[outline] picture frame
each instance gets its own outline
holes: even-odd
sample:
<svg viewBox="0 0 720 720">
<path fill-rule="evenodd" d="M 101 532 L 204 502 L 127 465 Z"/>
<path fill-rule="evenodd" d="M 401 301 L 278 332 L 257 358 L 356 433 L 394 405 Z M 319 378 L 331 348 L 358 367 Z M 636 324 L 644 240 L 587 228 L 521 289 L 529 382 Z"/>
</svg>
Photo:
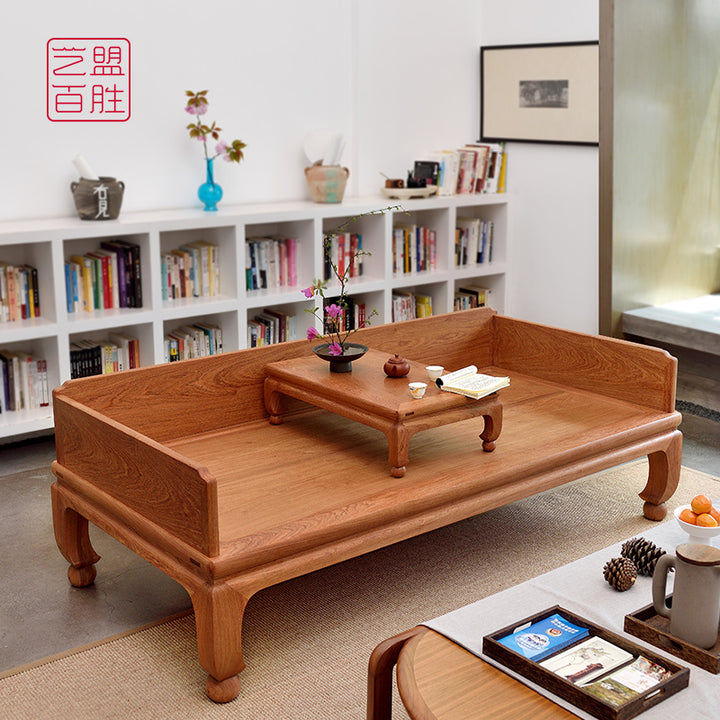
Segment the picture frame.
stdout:
<svg viewBox="0 0 720 720">
<path fill-rule="evenodd" d="M 482 142 L 519 142 L 582 145 L 599 145 L 599 45 L 598 40 L 550 44 L 534 44 L 491 46 L 482 46 L 480 54 L 480 136 Z"/>
</svg>

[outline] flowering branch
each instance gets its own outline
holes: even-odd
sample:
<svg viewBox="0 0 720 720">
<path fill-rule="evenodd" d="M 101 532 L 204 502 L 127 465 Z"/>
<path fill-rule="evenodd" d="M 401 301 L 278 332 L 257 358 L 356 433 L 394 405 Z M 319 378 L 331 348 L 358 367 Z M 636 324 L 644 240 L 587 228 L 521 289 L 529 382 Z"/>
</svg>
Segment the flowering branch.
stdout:
<svg viewBox="0 0 720 720">
<path fill-rule="evenodd" d="M 346 222 L 324 235 L 324 252 L 330 260 L 331 270 L 340 285 L 339 300 L 324 307 L 328 280 L 314 279 L 312 285 L 302 290 L 306 298 L 310 299 L 317 295 L 322 301 L 319 307 L 305 308 L 305 311 L 311 314 L 322 323 L 326 334 L 322 334 L 313 326 L 307 330 L 307 340 L 327 339 L 329 344 L 328 351 L 331 355 L 342 355 L 349 337 L 363 327 L 370 326 L 370 318 L 380 315 L 375 308 L 356 328 L 348 329 L 349 322 L 347 316 L 350 305 L 346 292 L 346 285 L 350 278 L 354 267 L 362 256 L 370 256 L 370 251 L 358 250 L 353 254 L 341 274 L 337 264 L 332 262 L 332 241 L 362 216 L 383 214 L 387 211 L 397 210 L 400 206 L 393 206 L 378 210 L 371 211 L 351 218 Z"/>
<path fill-rule="evenodd" d="M 247 144 L 238 139 L 234 140 L 230 145 L 224 141 L 220 140 L 220 134 L 222 130 L 214 121 L 211 125 L 203 124 L 199 118 L 207 112 L 209 103 L 206 97 L 208 91 L 193 92 L 188 90 L 185 94 L 188 98 L 185 108 L 186 112 L 196 117 L 195 122 L 188 124 L 186 128 L 191 138 L 200 140 L 203 144 L 205 159 L 214 159 L 221 155 L 226 162 L 240 162 L 244 157 L 243 150 Z M 216 154 L 211 158 L 208 153 L 207 143 L 210 138 L 218 142 L 215 147 Z"/>
</svg>

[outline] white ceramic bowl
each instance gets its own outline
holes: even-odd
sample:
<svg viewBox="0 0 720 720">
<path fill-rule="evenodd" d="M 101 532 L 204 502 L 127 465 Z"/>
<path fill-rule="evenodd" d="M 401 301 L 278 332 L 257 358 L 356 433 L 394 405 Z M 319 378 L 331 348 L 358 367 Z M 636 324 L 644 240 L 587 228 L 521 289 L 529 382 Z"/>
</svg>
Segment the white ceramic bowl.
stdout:
<svg viewBox="0 0 720 720">
<path fill-rule="evenodd" d="M 712 539 L 720 534 L 720 526 L 714 527 L 703 527 L 690 524 L 680 519 L 679 516 L 682 511 L 691 507 L 689 503 L 676 508 L 674 512 L 676 520 L 680 526 L 690 537 L 690 542 L 701 544 L 712 545 Z M 720 501 L 714 499 L 713 504 L 714 507 L 720 507 Z"/>
<path fill-rule="evenodd" d="M 411 382 L 408 384 L 412 397 L 415 399 L 421 399 L 424 395 L 427 387 L 427 383 L 417 382 Z"/>
<path fill-rule="evenodd" d="M 444 368 L 443 366 L 434 365 L 430 365 L 425 368 L 429 377 L 433 382 L 443 374 Z"/>
</svg>

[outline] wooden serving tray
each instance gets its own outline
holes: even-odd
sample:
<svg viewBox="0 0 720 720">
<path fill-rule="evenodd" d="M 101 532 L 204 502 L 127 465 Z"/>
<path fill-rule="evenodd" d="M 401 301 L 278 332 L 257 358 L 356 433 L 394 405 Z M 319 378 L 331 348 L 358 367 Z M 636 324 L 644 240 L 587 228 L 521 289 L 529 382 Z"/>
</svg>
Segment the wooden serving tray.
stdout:
<svg viewBox="0 0 720 720">
<path fill-rule="evenodd" d="M 689 682 L 689 669 L 637 645 L 631 641 L 559 606 L 555 606 L 516 622 L 483 638 L 483 653 L 520 675 L 600 720 L 625 720 L 634 717 L 688 686 Z M 598 636 L 631 653 L 636 657 L 641 655 L 669 670 L 672 675 L 638 696 L 618 707 L 614 707 L 562 677 L 517 653 L 497 641 L 522 625 L 539 621 L 557 612 L 571 622 L 588 628 L 590 636 Z M 577 642 L 585 641 L 586 637 Z"/>
<path fill-rule="evenodd" d="M 645 641 L 705 670 L 714 674 L 720 673 L 720 631 L 716 644 L 710 649 L 700 648 L 671 634 L 670 629 L 670 620 L 656 613 L 652 604 L 625 616 L 624 629 L 627 633 L 634 635 Z"/>
</svg>

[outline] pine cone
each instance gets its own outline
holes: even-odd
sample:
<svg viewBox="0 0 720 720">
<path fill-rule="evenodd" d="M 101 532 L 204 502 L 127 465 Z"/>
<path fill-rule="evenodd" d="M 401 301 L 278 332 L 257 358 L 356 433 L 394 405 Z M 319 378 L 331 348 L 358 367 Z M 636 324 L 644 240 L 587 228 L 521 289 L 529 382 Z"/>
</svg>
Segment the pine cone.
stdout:
<svg viewBox="0 0 720 720">
<path fill-rule="evenodd" d="M 637 570 L 632 560 L 622 557 L 612 559 L 605 564 L 603 571 L 604 579 L 615 589 L 619 591 L 626 591 L 633 585 L 637 576 Z"/>
<path fill-rule="evenodd" d="M 652 542 L 640 537 L 638 538 L 633 538 L 622 544 L 621 556 L 629 559 L 635 564 L 638 575 L 653 576 L 658 557 L 667 553 Z"/>
</svg>

